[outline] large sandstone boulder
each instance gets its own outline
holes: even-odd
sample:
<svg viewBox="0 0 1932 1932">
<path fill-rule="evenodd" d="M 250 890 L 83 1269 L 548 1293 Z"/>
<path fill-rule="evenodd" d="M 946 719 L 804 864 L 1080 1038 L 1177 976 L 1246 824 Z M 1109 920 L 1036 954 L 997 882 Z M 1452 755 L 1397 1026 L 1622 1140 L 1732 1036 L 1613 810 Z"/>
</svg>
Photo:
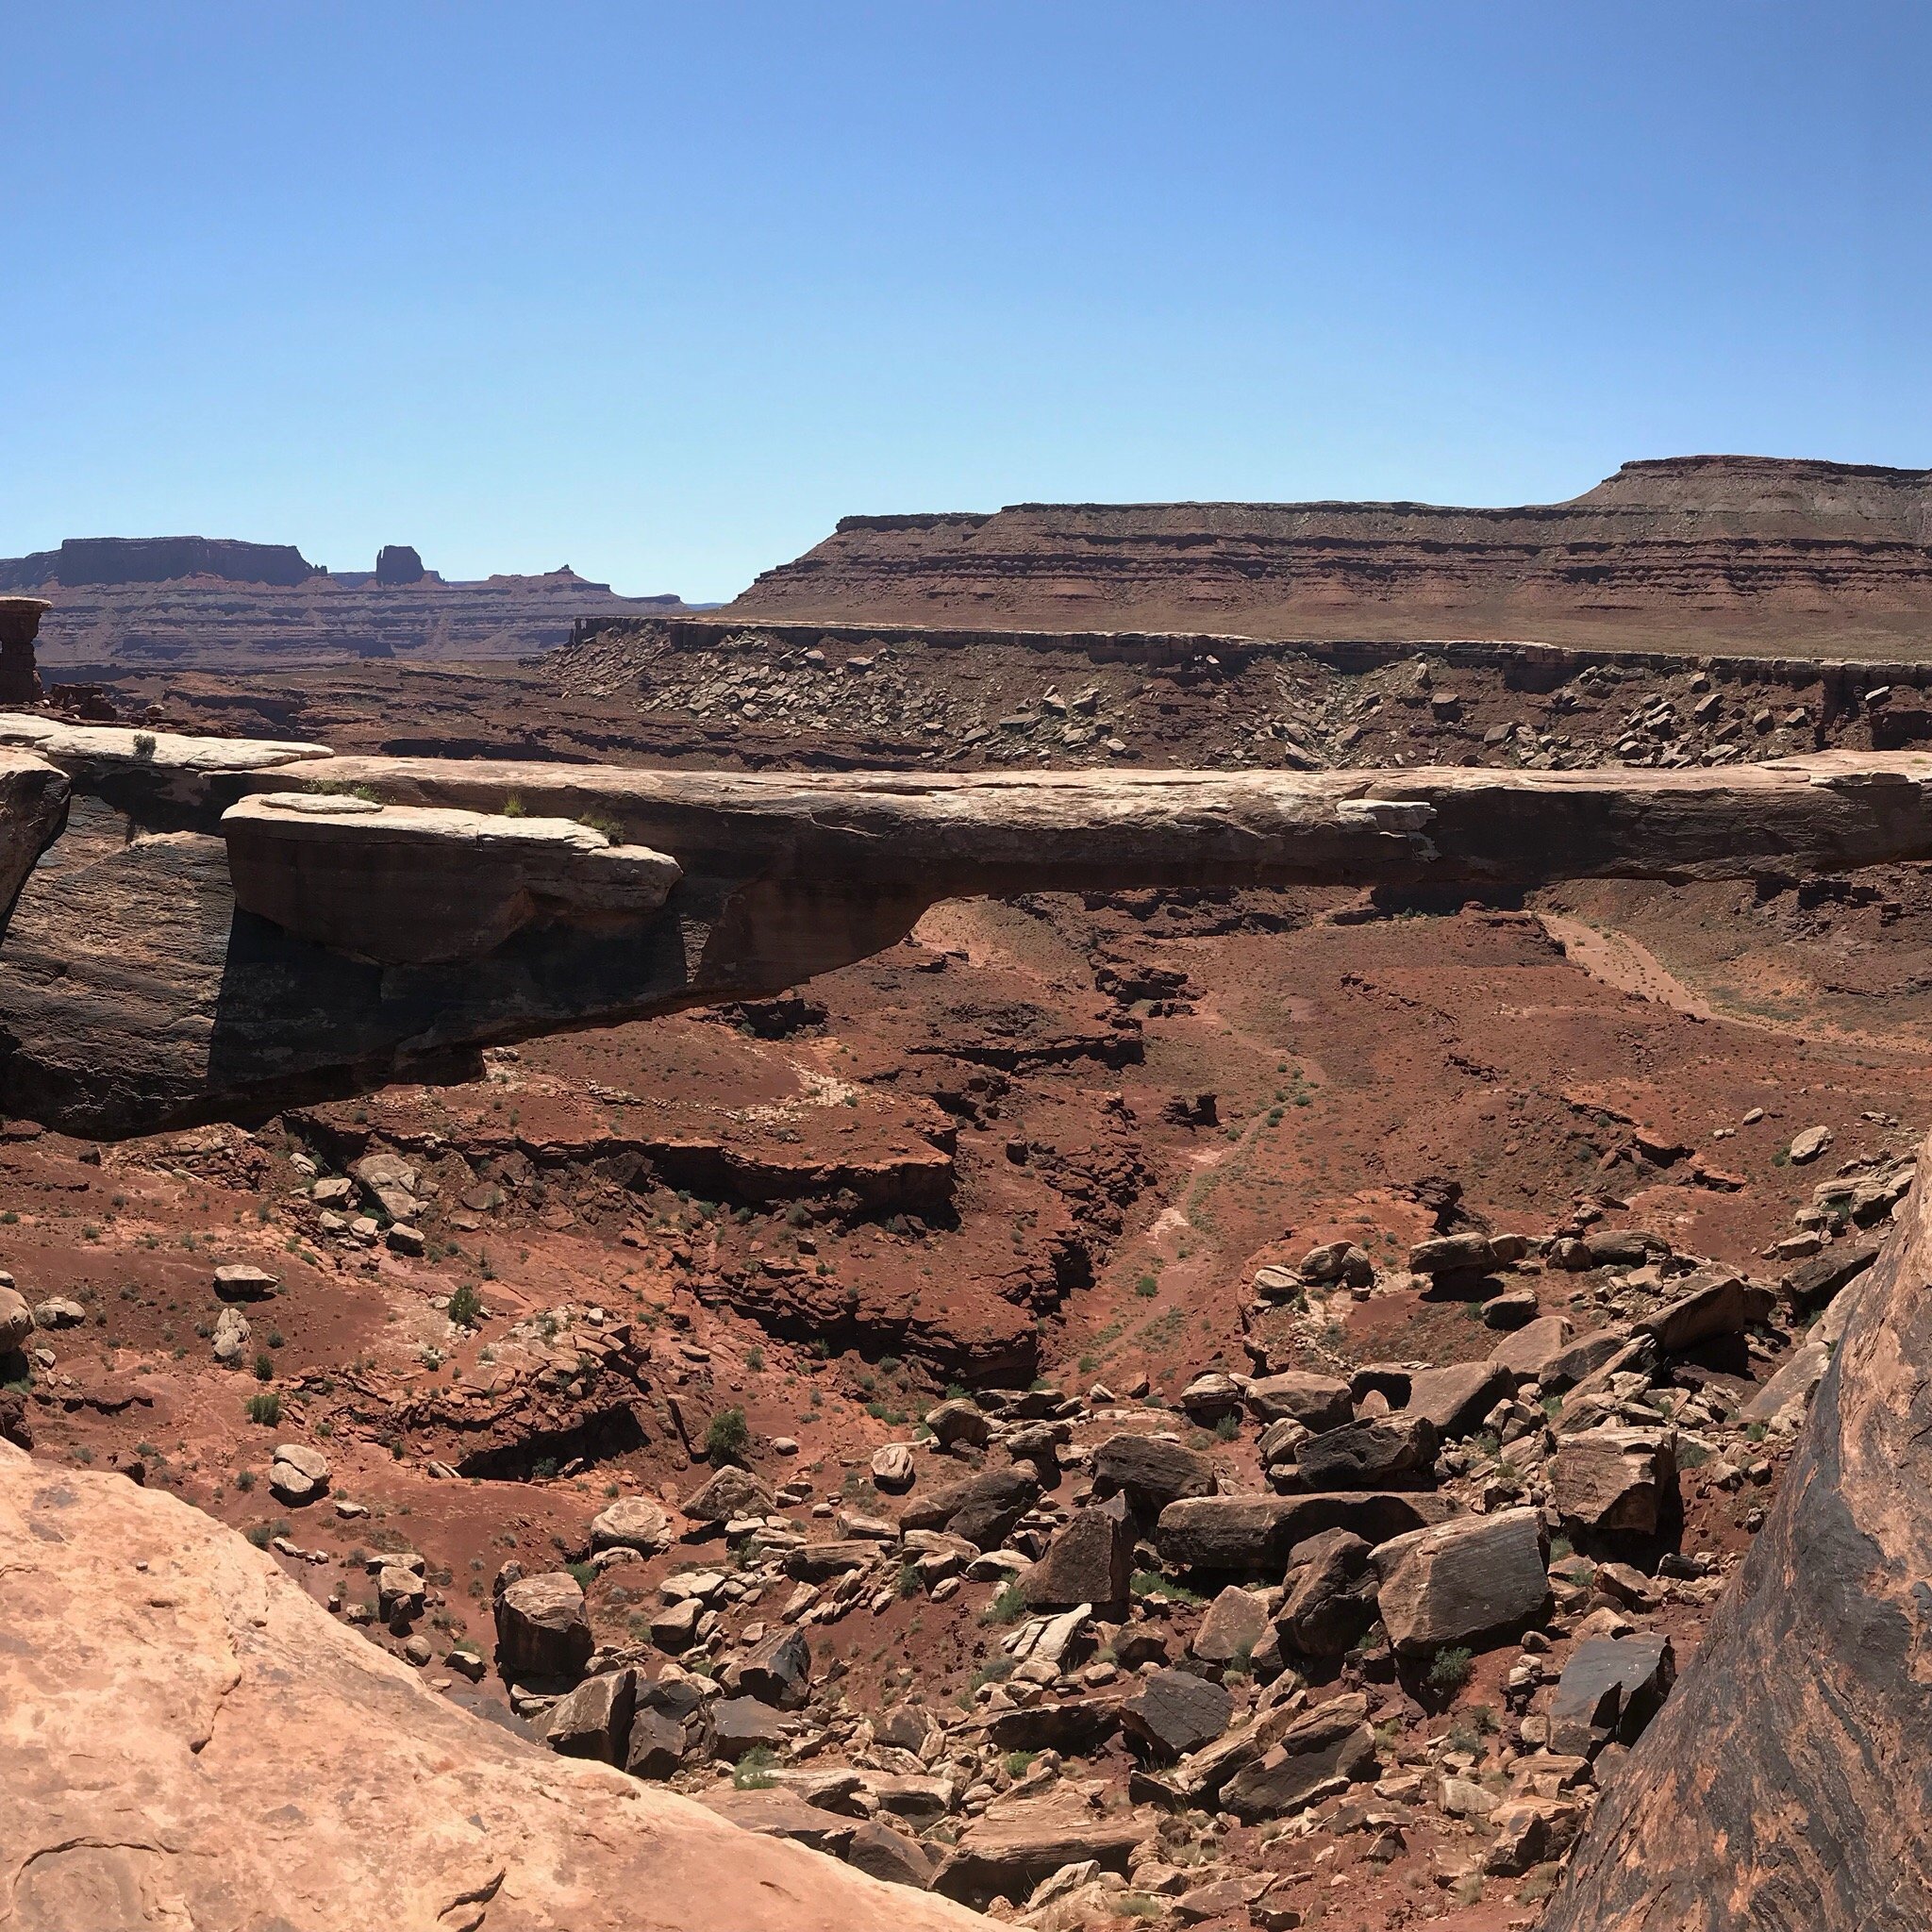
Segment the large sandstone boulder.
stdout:
<svg viewBox="0 0 1932 1932">
<path fill-rule="evenodd" d="M 0 1552 L 5 1552 L 7 1643 L 0 1645 L 0 1849 L 7 1862 L 8 1924 L 24 1932 L 101 1932 L 125 1925 L 282 1926 L 299 1932 L 381 1925 L 449 1932 L 633 1932 L 643 1924 L 669 1932 L 965 1932 L 978 1918 L 797 1847 L 746 1834 L 700 1806 L 597 1764 L 554 1755 L 432 1694 L 402 1662 L 328 1617 L 268 1556 L 178 1499 L 110 1474 L 47 1468 L 0 1445 Z"/>
<path fill-rule="evenodd" d="M 1044 1556 L 1019 1581 L 1027 1607 L 1038 1609 L 1070 1609 L 1084 1603 L 1097 1608 L 1125 1607 L 1133 1570 L 1135 1527 L 1124 1495 L 1087 1506 L 1057 1535 Z"/>
<path fill-rule="evenodd" d="M 1434 1471 L 1439 1435 L 1427 1416 L 1404 1412 L 1382 1418 L 1369 1418 L 1312 1438 L 1299 1446 L 1294 1466 L 1299 1482 L 1309 1491 L 1354 1491 L 1398 1487 L 1425 1479 Z"/>
<path fill-rule="evenodd" d="M 520 1579 L 506 1588 L 495 1606 L 499 1665 L 506 1678 L 513 1681 L 570 1679 L 580 1672 L 590 1657 L 593 1642 L 582 1588 L 568 1572 L 554 1572 Z"/>
<path fill-rule="evenodd" d="M 1221 1495 L 1183 1499 L 1163 1509 L 1156 1526 L 1156 1544 L 1165 1564 L 1208 1572 L 1280 1573 L 1295 1545 L 1329 1528 L 1343 1527 L 1375 1544 L 1444 1519 L 1452 1506 L 1424 1493 L 1364 1491 L 1297 1495 Z"/>
<path fill-rule="evenodd" d="M 1245 1392 L 1247 1407 L 1256 1419 L 1264 1424 L 1291 1418 L 1315 1434 L 1341 1427 L 1353 1419 L 1353 1407 L 1347 1383 L 1304 1372 L 1288 1371 L 1250 1382 Z"/>
<path fill-rule="evenodd" d="M 25 1300 L 13 1286 L 0 1286 L 0 1357 L 16 1353 L 23 1349 L 34 1331 L 34 1315 Z"/>
<path fill-rule="evenodd" d="M 1123 1432 L 1107 1439 L 1094 1449 L 1092 1468 L 1096 1493 L 1124 1492 L 1136 1511 L 1151 1519 L 1168 1504 L 1185 1497 L 1213 1495 L 1217 1484 L 1211 1459 L 1170 1439 Z"/>
<path fill-rule="evenodd" d="M 1456 1363 L 1416 1373 L 1411 1379 L 1409 1397 L 1402 1412 L 1428 1419 L 1441 1438 L 1453 1439 L 1472 1434 L 1497 1402 L 1514 1395 L 1515 1376 L 1509 1367 L 1495 1361 Z"/>
<path fill-rule="evenodd" d="M 1238 1772 L 1220 1791 L 1221 1807 L 1248 1823 L 1294 1813 L 1355 1780 L 1372 1775 L 1377 1760 L 1374 1735 L 1367 1724 L 1367 1700 L 1353 1691 L 1332 1699 L 1301 1714 L 1275 1742 Z"/>
<path fill-rule="evenodd" d="M 1653 1536 L 1681 1514 L 1674 1430 L 1604 1426 L 1565 1437 L 1547 1469 L 1551 1499 L 1566 1523 L 1586 1530 Z"/>
<path fill-rule="evenodd" d="M 1379 1580 L 1377 1603 L 1391 1643 L 1404 1656 L 1422 1656 L 1446 1645 L 1462 1644 L 1524 1624 L 1541 1614 L 1549 1601 L 1544 1536 L 1538 1511 L 1519 1507 L 1486 1516 L 1467 1516 L 1391 1541 L 1373 1553 Z"/>
</svg>

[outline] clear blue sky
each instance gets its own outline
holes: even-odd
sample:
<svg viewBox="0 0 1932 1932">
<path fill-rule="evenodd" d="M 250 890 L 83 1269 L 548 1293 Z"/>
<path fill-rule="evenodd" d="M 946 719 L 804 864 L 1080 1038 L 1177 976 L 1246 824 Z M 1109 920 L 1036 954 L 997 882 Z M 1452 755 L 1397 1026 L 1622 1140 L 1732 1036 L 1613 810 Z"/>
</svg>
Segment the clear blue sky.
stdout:
<svg viewBox="0 0 1932 1932">
<path fill-rule="evenodd" d="M 853 512 L 988 507 L 1026 499 L 1400 497 L 1503 504 L 1572 495 L 1629 457 L 1722 450 L 1932 464 L 1932 8 L 1846 4 L 1217 4 L 1217 0 L 730 4 L 0 0 L 1 556 L 81 535 L 196 532 L 292 541 L 329 566 L 368 568 L 379 541 L 414 541 L 447 575 L 571 565 L 626 590 L 724 598 Z"/>
</svg>

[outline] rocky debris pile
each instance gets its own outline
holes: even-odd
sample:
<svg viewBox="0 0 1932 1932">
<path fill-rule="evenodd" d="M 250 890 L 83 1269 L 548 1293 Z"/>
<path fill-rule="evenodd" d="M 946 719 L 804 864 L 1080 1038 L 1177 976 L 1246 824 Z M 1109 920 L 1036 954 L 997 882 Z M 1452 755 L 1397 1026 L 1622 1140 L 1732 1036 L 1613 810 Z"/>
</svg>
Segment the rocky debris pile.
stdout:
<svg viewBox="0 0 1932 1932">
<path fill-rule="evenodd" d="M 690 624 L 624 624 L 591 635 L 551 659 L 561 692 L 596 699 L 630 692 L 643 717 L 728 727 L 780 756 L 787 739 L 809 739 L 822 758 L 897 757 L 950 768 L 1104 764 L 1118 758 L 1300 770 L 1370 765 L 1476 763 L 1551 771 L 1610 763 L 1674 770 L 1785 756 L 1838 742 L 1896 746 L 1915 741 L 1906 704 L 1846 707 L 1821 688 L 1821 673 L 1794 683 L 1787 667 L 1747 660 L 1551 663 L 1546 689 L 1525 689 L 1503 655 L 1376 652 L 1363 661 L 1237 640 L 1171 639 L 1141 666 L 1083 649 L 1081 640 L 976 638 L 969 656 L 915 630 L 822 636 L 803 627 Z"/>
<path fill-rule="evenodd" d="M 1050 1928 L 1123 1909 L 1186 1922 L 1228 1909 L 1288 1925 L 1293 1884 L 1257 1856 L 1264 1842 L 1366 1830 L 1391 1856 L 1428 1846 L 1442 1883 L 1523 1874 L 1561 1859 L 1605 1783 L 1672 1690 L 1676 1663 L 1667 1621 L 1708 1607 L 1732 1558 L 1680 1546 L 1686 1491 L 1766 1486 L 1809 1390 L 1778 1404 L 1776 1432 L 1740 1398 L 1791 1340 L 1773 1290 L 1585 1215 L 1553 1236 L 1530 1239 L 1463 1230 L 1418 1244 L 1408 1273 L 1506 1310 L 1484 1359 L 1443 1366 L 1384 1365 L 1342 1376 L 1206 1371 L 1181 1391 L 1176 1413 L 1041 1389 L 947 1400 L 865 1469 L 874 1495 L 903 1497 L 892 1517 L 724 1467 L 682 1502 L 683 1531 L 656 1504 L 621 1502 L 598 1519 L 589 1559 L 600 1566 L 722 1537 L 729 1558 L 675 1561 L 629 1641 L 591 1647 L 572 1576 L 499 1579 L 497 1624 L 516 1703 L 553 1744 L 704 1795 L 739 1821 Z M 902 1700 L 867 1711 L 850 1702 L 844 1666 L 816 1667 L 813 1629 L 964 1595 L 987 1635 L 986 1659 L 958 1707 L 924 1700 L 908 1672 Z M 1294 1293 L 1377 1292 L 1364 1251 L 1339 1244 L 1295 1270 Z M 1552 1269 L 1606 1318 L 1596 1329 L 1536 1312 L 1535 1282 Z M 1250 1432 L 1270 1487 L 1241 1488 L 1217 1450 Z M 569 1653 L 530 1650 L 531 1595 L 571 1629 Z M 1493 1701 L 1437 1729 L 1475 1678 Z M 636 1508 L 639 1542 L 617 1534 Z"/>
</svg>

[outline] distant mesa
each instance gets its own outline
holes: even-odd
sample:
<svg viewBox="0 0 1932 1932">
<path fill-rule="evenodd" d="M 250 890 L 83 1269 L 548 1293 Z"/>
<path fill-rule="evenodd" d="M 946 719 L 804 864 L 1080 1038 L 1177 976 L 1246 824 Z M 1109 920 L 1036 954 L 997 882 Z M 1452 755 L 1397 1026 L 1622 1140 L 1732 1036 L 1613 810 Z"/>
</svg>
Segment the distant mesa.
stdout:
<svg viewBox="0 0 1932 1932">
<path fill-rule="evenodd" d="M 26 591 L 53 585 L 70 588 L 152 584 L 199 577 L 286 588 L 300 585 L 324 573 L 306 560 L 295 546 L 198 537 L 68 539 L 56 550 L 0 561 L 0 591 Z"/>
<path fill-rule="evenodd" d="M 297 547 L 198 537 L 69 539 L 57 548 L 0 561 L 0 595 L 32 592 L 52 604 L 39 631 L 39 663 L 90 678 L 156 667 L 242 671 L 339 663 L 358 658 L 501 659 L 533 656 L 569 641 L 577 629 L 615 618 L 673 615 L 691 608 L 675 596 L 626 598 L 569 570 L 451 582 L 425 567 L 414 545 L 384 544 L 372 570 L 331 572 L 308 560 Z M 8 703 L 29 702 L 33 644 L 25 641 L 0 672 Z"/>
<path fill-rule="evenodd" d="M 810 552 L 760 576 L 726 611 L 733 618 L 1063 631 L 1163 631 L 1248 635 L 1276 640 L 1527 640 L 1679 649 L 1702 641 L 1776 653 L 1922 653 L 1932 631 L 1932 471 L 1757 457 L 1702 456 L 1633 462 L 1570 502 L 1510 508 L 1459 508 L 1407 502 L 1020 504 L 994 511 L 846 517 Z"/>
</svg>

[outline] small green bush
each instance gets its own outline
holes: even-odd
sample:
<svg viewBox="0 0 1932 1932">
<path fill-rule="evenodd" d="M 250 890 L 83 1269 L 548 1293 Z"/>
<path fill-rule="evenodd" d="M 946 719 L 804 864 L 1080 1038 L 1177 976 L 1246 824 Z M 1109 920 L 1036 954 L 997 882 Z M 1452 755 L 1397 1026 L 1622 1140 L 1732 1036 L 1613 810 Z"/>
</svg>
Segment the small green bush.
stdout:
<svg viewBox="0 0 1932 1932">
<path fill-rule="evenodd" d="M 1025 1613 L 1027 1607 L 1024 1591 L 1016 1581 L 1009 1581 L 1000 1589 L 983 1614 L 983 1620 L 989 1624 L 1008 1624 L 1018 1622 Z"/>
<path fill-rule="evenodd" d="M 1016 1750 L 1007 1754 L 1004 1759 L 1004 1767 L 1008 1776 L 1016 1780 L 1023 1778 L 1031 1768 L 1040 1754 L 1030 1750 Z"/>
<path fill-rule="evenodd" d="M 272 1427 L 279 1424 L 282 1419 L 282 1407 L 279 1395 L 273 1392 L 253 1394 L 246 1399 L 245 1409 L 249 1421 L 259 1425 Z"/>
<path fill-rule="evenodd" d="M 742 1463 L 749 1448 L 750 1432 L 742 1407 L 732 1406 L 714 1414 L 708 1426 L 704 1444 L 707 1459 L 713 1464 Z"/>
<path fill-rule="evenodd" d="M 1431 1690 L 1443 1696 L 1453 1696 L 1467 1684 L 1473 1672 L 1474 1655 L 1469 1648 L 1461 1646 L 1446 1646 L 1437 1652 L 1427 1672 L 1427 1682 Z"/>
<path fill-rule="evenodd" d="M 468 1284 L 461 1284 L 449 1296 L 446 1312 L 450 1321 L 461 1326 L 475 1328 L 480 1324 L 484 1315 L 483 1306 L 475 1289 Z"/>
<path fill-rule="evenodd" d="M 777 1766 L 776 1755 L 769 1747 L 754 1746 L 743 1754 L 737 1762 L 733 1775 L 734 1788 L 741 1790 L 760 1790 L 772 1788 L 774 1782 L 772 1773 Z"/>
</svg>

